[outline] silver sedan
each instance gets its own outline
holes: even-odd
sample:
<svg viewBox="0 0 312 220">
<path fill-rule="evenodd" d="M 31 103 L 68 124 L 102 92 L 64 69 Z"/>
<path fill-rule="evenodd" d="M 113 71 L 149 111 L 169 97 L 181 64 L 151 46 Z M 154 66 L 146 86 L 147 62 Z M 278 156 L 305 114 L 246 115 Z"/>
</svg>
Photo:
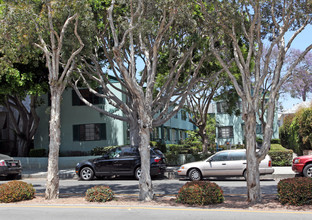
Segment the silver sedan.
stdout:
<svg viewBox="0 0 312 220">
<path fill-rule="evenodd" d="M 205 177 L 230 177 L 241 176 L 246 179 L 247 172 L 246 169 L 247 162 L 246 161 L 246 150 L 224 150 L 226 151 L 221 151 L 213 155 L 207 159 L 203 161 L 194 162 L 185 164 L 180 167 L 178 171 L 178 175 L 182 177 L 188 177 L 192 180 L 200 180 Z M 275 171 L 272 167 L 272 163 L 271 159 L 268 154 L 261 162 L 259 166 L 260 175 L 271 174 Z"/>
</svg>

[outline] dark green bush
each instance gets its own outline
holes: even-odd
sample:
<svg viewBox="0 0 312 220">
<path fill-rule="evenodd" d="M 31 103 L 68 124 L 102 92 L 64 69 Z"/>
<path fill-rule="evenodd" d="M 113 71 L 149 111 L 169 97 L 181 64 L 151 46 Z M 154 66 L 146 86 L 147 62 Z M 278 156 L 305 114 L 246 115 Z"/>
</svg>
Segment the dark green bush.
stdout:
<svg viewBox="0 0 312 220">
<path fill-rule="evenodd" d="M 186 183 L 184 186 L 183 185 L 180 189 L 178 193 L 176 201 L 179 203 L 195 205 L 205 205 L 222 203 L 224 200 L 223 192 L 221 188 L 215 183 L 208 181 L 194 181 Z"/>
<path fill-rule="evenodd" d="M 169 165 L 181 165 L 179 159 L 179 155 L 184 154 L 185 156 L 185 163 L 196 161 L 203 160 L 207 158 L 213 154 L 216 150 L 215 146 L 212 146 L 208 148 L 208 153 L 206 154 L 202 154 L 202 145 L 197 142 L 193 142 L 194 144 L 195 145 L 183 144 L 168 144 L 167 147 L 167 151 L 165 154 L 168 166 Z"/>
<path fill-rule="evenodd" d="M 150 144 L 152 147 L 159 149 L 162 153 L 166 153 L 167 152 L 166 145 L 166 144 L 159 141 L 151 141 Z"/>
<path fill-rule="evenodd" d="M 272 139 L 271 142 L 271 144 L 280 144 L 281 140 L 280 142 L 280 139 Z"/>
<path fill-rule="evenodd" d="M 262 144 L 263 143 L 263 139 L 259 137 L 258 138 L 257 136 L 256 141 L 258 144 Z"/>
<path fill-rule="evenodd" d="M 292 150 L 287 150 L 285 151 L 269 151 L 269 153 L 268 153 L 272 160 L 272 165 L 275 166 L 290 166 L 292 164 L 293 152 Z"/>
<path fill-rule="evenodd" d="M 298 206 L 305 205 L 311 205 L 312 203 L 312 180 L 311 178 L 303 177 L 296 177 L 294 178 L 290 178 L 281 180 L 277 185 L 278 195 L 279 202 L 282 204 L 294 205 Z"/>
<path fill-rule="evenodd" d="M 91 188 L 87 190 L 86 195 L 85 197 L 86 201 L 93 202 L 102 202 L 111 201 L 114 197 L 114 193 L 110 188 L 109 186 L 105 186 L 101 185 L 103 186 L 96 186 Z"/>
<path fill-rule="evenodd" d="M 3 203 L 8 203 L 21 201 L 26 200 L 30 200 L 34 198 L 35 190 L 32 185 L 25 182 L 21 181 L 14 180 L 0 185 L 0 202 Z"/>
<path fill-rule="evenodd" d="M 46 149 L 39 148 L 41 149 L 31 149 L 29 153 L 29 156 L 32 157 L 45 157 L 47 156 Z"/>
</svg>

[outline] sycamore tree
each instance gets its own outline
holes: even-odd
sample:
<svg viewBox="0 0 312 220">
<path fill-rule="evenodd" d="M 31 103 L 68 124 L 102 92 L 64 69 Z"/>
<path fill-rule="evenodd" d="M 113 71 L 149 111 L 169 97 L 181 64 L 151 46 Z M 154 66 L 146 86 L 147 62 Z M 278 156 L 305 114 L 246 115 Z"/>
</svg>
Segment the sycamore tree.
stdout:
<svg viewBox="0 0 312 220">
<path fill-rule="evenodd" d="M 210 44 L 212 51 L 231 79 L 240 98 L 242 103 L 242 116 L 245 123 L 245 136 L 247 152 L 247 193 L 249 202 L 261 202 L 259 170 L 259 164 L 268 152 L 273 131 L 273 123 L 279 91 L 284 82 L 292 75 L 293 71 L 298 64 L 312 48 L 311 42 L 306 42 L 307 47 L 297 58 L 293 60 L 288 69 L 284 73 L 282 69 L 286 56 L 290 52 L 290 48 L 294 40 L 311 21 L 311 2 L 294 0 L 286 1 L 251 1 L 246 0 L 242 1 L 209 1 L 209 3 L 200 2 L 207 25 L 207 34 L 210 39 Z M 265 110 L 265 119 L 266 123 L 263 136 L 263 144 L 260 150 L 256 152 L 256 135 L 257 115 L 261 100 L 263 99 L 263 91 L 265 83 L 269 83 L 266 93 Z M 239 69 L 242 79 L 242 85 L 239 84 L 226 63 L 229 58 L 225 56 L 224 50 L 228 50 L 223 45 L 230 42 L 232 46 L 231 50 L 235 59 L 235 63 Z M 273 72 L 269 71 L 269 64 L 274 48 L 278 48 L 278 54 L 275 66 Z M 293 31 L 293 35 L 286 42 L 285 35 L 289 31 Z M 262 69 L 261 58 L 265 51 L 265 58 Z M 214 11 L 207 11 L 206 7 L 213 7 Z M 269 49 L 264 50 L 265 46 Z"/>
<path fill-rule="evenodd" d="M 198 82 L 194 88 L 196 92 L 188 94 L 187 103 L 186 105 L 189 113 L 189 121 L 193 124 L 198 128 L 197 133 L 201 138 L 202 146 L 203 150 L 202 151 L 203 154 L 207 154 L 209 144 L 214 143 L 215 139 L 215 135 L 211 135 L 211 129 L 209 129 L 209 123 L 211 123 L 211 117 L 208 113 L 209 108 L 212 101 L 217 91 L 220 86 L 220 82 L 216 79 L 209 82 L 203 81 Z M 210 138 L 213 136 L 213 139 Z M 214 129 L 215 131 L 215 126 Z"/>
<path fill-rule="evenodd" d="M 45 60 L 48 71 L 48 80 L 51 97 L 51 110 L 49 131 L 50 134 L 48 170 L 45 198 L 48 199 L 58 198 L 59 192 L 58 161 L 60 142 L 60 109 L 62 98 L 62 94 L 67 85 L 68 80 L 76 65 L 77 57 L 82 51 L 92 32 L 88 29 L 89 25 L 86 21 L 90 15 L 90 11 L 87 2 L 83 0 L 62 1 L 38 0 L 27 0 L 18 2 L 10 1 L 5 1 L 8 8 L 18 19 L 18 25 L 29 32 L 19 36 L 21 39 L 26 38 L 31 42 L 31 49 L 35 50 L 39 48 L 44 55 Z M 85 44 L 80 36 L 84 36 Z"/>
<path fill-rule="evenodd" d="M 98 43 L 92 55 L 85 58 L 81 64 L 78 72 L 81 80 L 73 79 L 73 85 L 78 95 L 85 103 L 106 115 L 122 120 L 128 123 L 130 127 L 131 144 L 139 146 L 141 161 L 141 174 L 139 182 L 140 192 L 139 199 L 145 201 L 152 200 L 154 195 L 150 172 L 150 134 L 153 128 L 160 126 L 173 116 L 183 107 L 188 93 L 197 80 L 198 71 L 206 56 L 203 51 L 197 51 L 196 61 L 193 57 L 193 53 L 199 41 L 195 22 L 193 18 L 191 5 L 186 1 L 153 1 L 133 0 L 128 2 L 112 0 L 101 16 L 95 16 L 104 20 L 100 27 L 96 36 Z M 122 111 L 123 115 L 114 115 L 94 106 L 81 96 L 78 89 L 81 82 L 94 94 L 106 99 L 109 104 Z M 109 79 L 110 74 L 121 84 L 122 89 L 116 87 Z M 101 88 L 101 93 L 97 92 L 89 81 Z M 115 90 L 124 95 L 124 99 L 119 98 L 114 92 Z M 167 67 L 163 69 L 160 63 Z M 102 1 L 104 5 L 106 1 Z"/>
</svg>

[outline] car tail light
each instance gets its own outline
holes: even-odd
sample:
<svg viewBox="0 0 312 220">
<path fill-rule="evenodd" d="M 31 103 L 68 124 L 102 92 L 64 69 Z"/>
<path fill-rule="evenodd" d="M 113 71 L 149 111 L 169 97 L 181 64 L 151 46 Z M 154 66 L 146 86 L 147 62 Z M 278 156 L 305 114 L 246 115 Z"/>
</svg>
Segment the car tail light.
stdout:
<svg viewBox="0 0 312 220">
<path fill-rule="evenodd" d="M 0 166 L 6 166 L 6 164 L 4 160 L 0 160 Z"/>
<path fill-rule="evenodd" d="M 156 157 L 155 159 L 154 157 L 154 161 L 157 163 L 161 161 L 161 158 L 160 157 Z"/>
<path fill-rule="evenodd" d="M 268 165 L 270 167 L 272 167 L 272 162 L 273 161 L 269 160 Z"/>
</svg>

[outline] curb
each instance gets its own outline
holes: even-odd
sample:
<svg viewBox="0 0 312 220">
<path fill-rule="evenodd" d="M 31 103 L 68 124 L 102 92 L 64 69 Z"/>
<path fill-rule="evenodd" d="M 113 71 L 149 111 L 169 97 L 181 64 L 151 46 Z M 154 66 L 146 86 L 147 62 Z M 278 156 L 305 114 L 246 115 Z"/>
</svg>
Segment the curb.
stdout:
<svg viewBox="0 0 312 220">
<path fill-rule="evenodd" d="M 63 180 L 70 179 L 77 179 L 78 181 L 78 177 L 73 170 L 60 170 L 59 173 L 59 178 Z M 296 175 L 294 172 L 293 174 L 289 173 L 276 174 L 272 173 L 274 174 L 261 176 L 262 177 L 263 177 L 266 179 L 279 179 L 292 178 L 296 176 Z M 178 176 L 177 172 L 177 168 L 171 168 L 170 166 L 164 174 L 164 178 L 169 179 L 180 179 L 183 177 Z M 30 173 L 26 173 L 22 174 L 22 178 L 46 178 L 47 176 L 47 172 L 45 172 L 39 171 L 41 172 Z"/>
</svg>

